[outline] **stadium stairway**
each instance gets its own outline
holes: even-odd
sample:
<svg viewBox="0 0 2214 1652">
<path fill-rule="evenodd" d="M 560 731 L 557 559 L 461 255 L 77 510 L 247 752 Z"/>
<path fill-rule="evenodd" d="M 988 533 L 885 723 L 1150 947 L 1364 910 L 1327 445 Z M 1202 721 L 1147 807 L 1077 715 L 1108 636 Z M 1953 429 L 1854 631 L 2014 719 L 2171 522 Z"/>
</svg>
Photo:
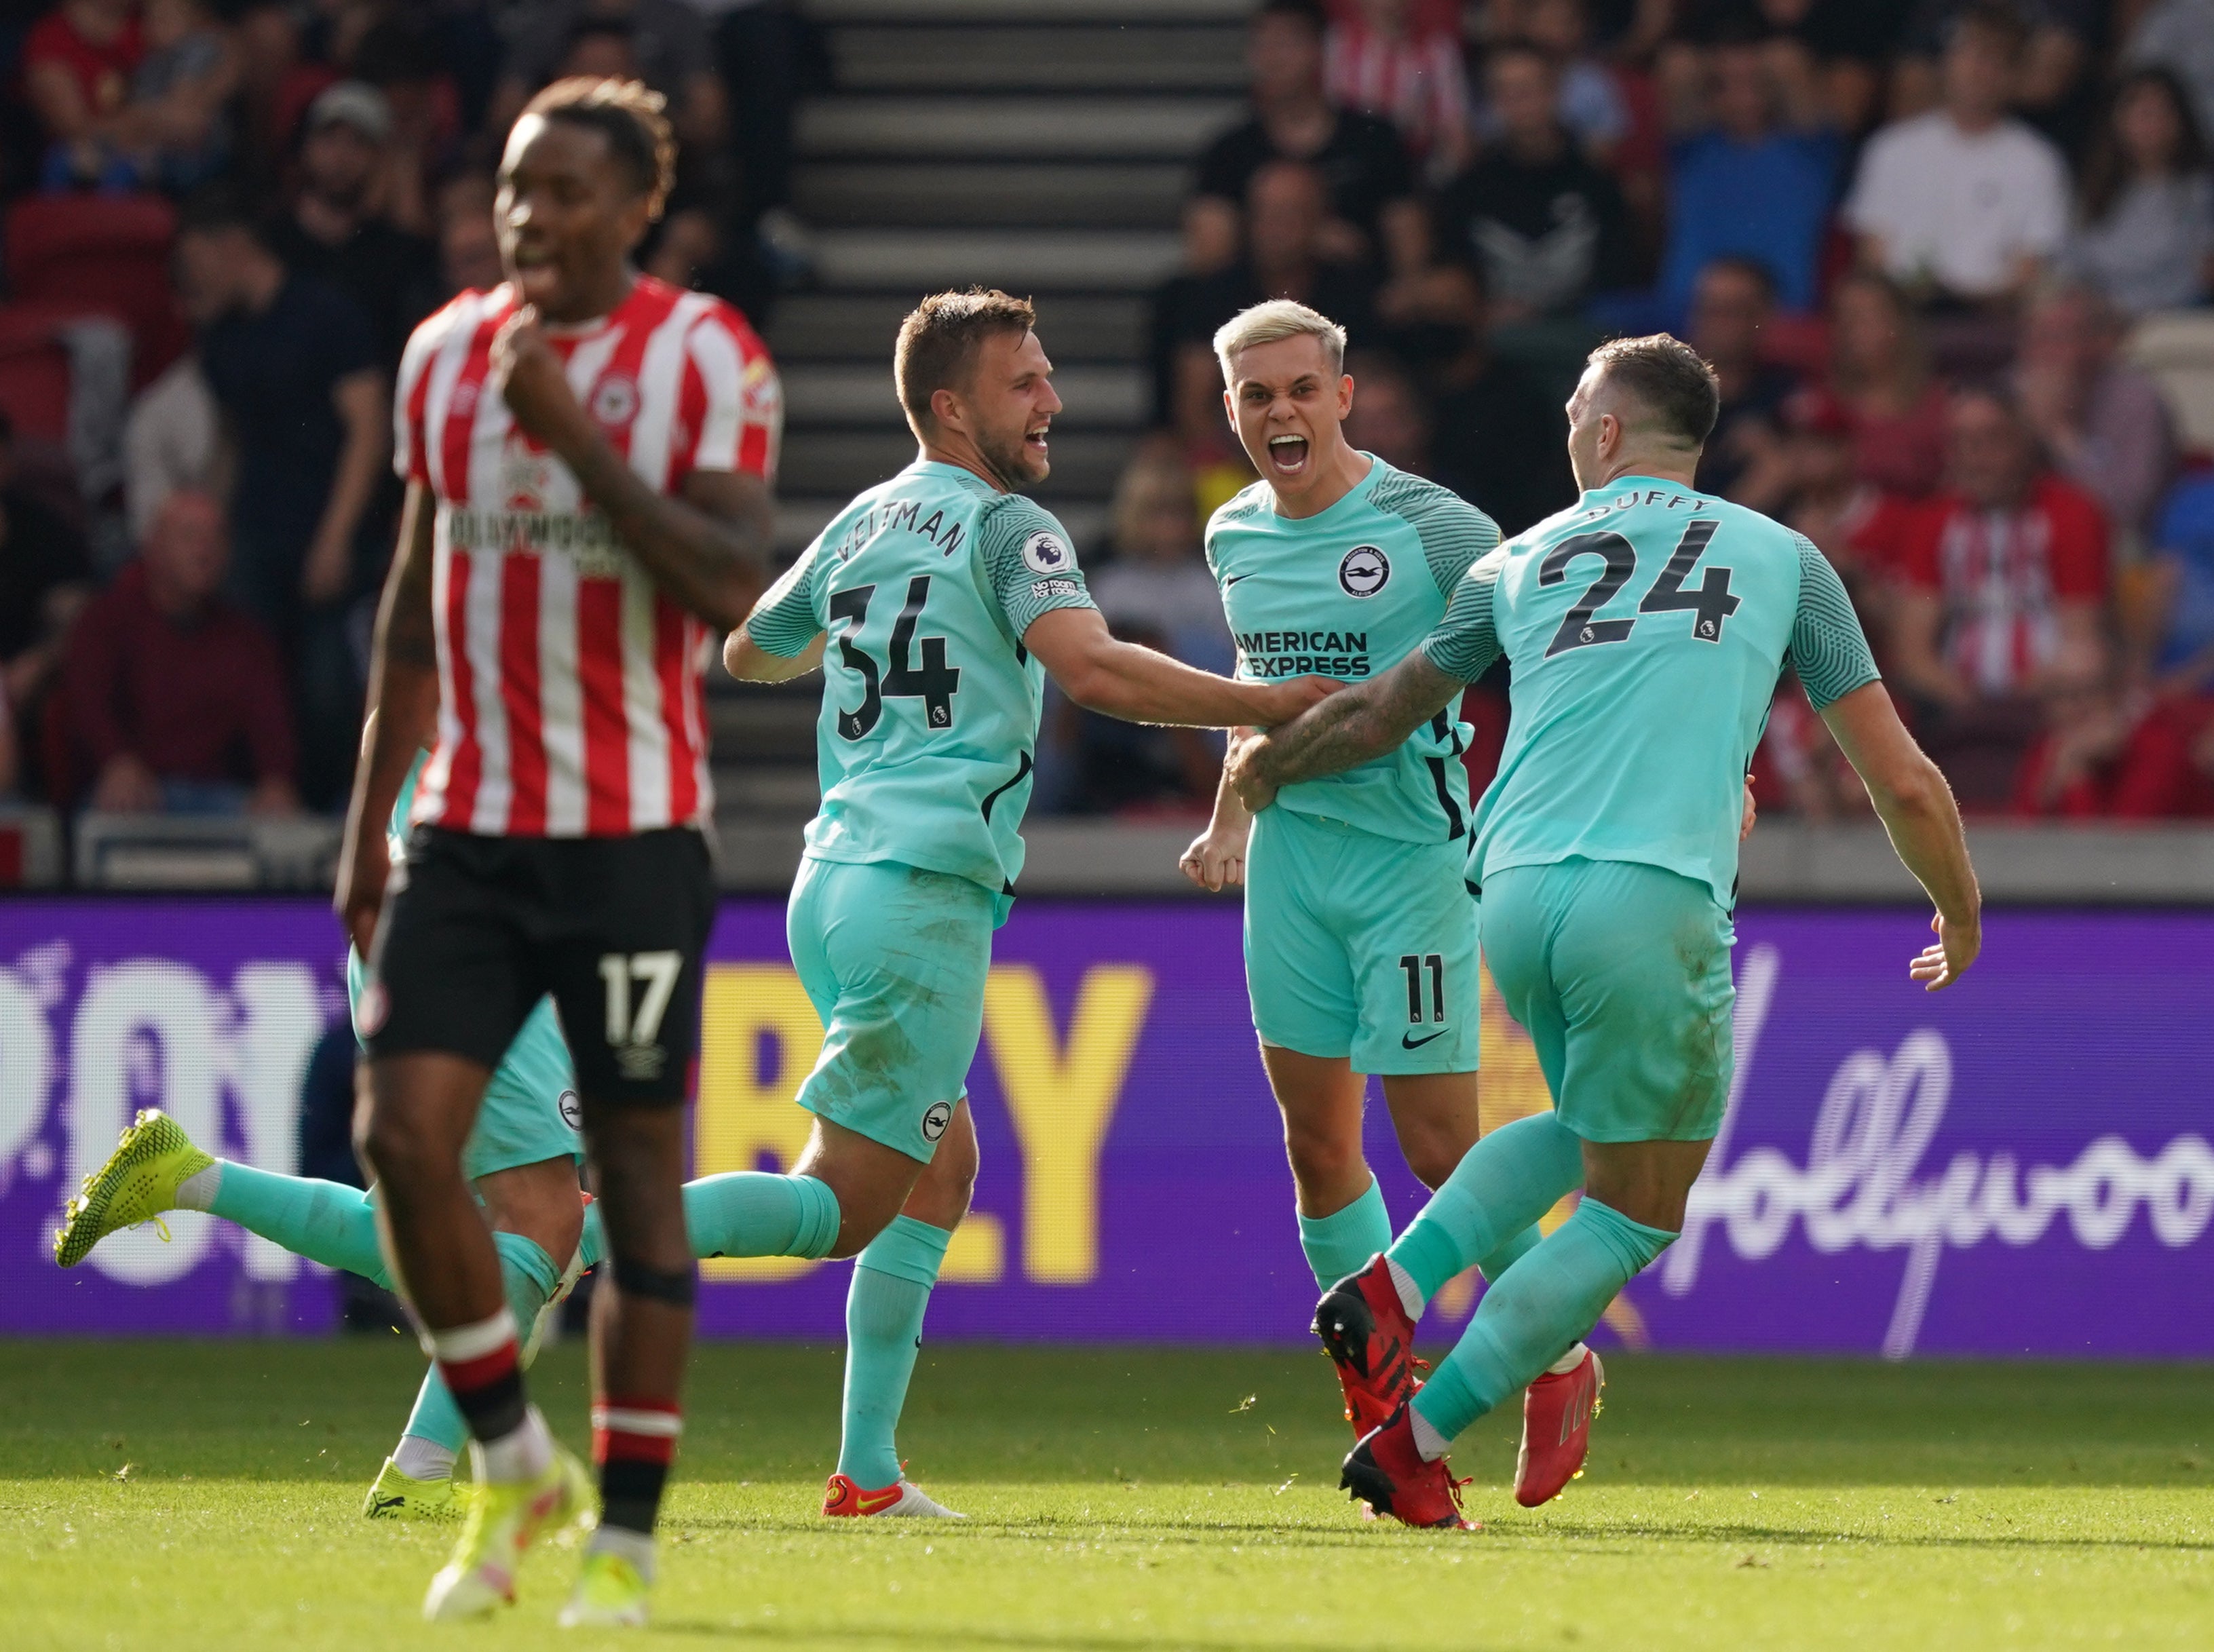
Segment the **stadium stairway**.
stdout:
<svg viewBox="0 0 2214 1652">
<path fill-rule="evenodd" d="M 816 233 L 815 283 L 782 300 L 768 330 L 788 398 L 778 530 L 783 554 L 795 554 L 853 493 L 897 471 L 914 452 L 892 391 L 889 358 L 898 321 L 924 291 L 978 283 L 1035 297 L 1066 410 L 1055 421 L 1053 477 L 1041 492 L 1086 551 L 1101 541 L 1109 495 L 1147 413 L 1141 358 L 1146 293 L 1176 265 L 1177 209 L 1191 158 L 1240 107 L 1245 0 L 806 0 L 808 14 L 828 35 L 835 90 L 802 107 L 795 210 Z M 816 806 L 812 732 L 820 678 L 775 690 L 732 684 L 719 672 L 713 705 L 719 812 L 726 822 L 800 818 Z"/>
</svg>

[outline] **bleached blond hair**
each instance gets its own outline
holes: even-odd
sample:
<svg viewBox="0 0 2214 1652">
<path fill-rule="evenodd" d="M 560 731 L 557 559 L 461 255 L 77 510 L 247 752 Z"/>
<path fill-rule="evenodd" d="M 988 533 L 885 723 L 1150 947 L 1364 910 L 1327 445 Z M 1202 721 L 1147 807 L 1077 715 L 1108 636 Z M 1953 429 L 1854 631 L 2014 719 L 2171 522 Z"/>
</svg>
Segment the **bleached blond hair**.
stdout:
<svg viewBox="0 0 2214 1652">
<path fill-rule="evenodd" d="M 1346 329 L 1311 308 L 1291 299 L 1268 300 L 1240 312 L 1218 329 L 1212 342 L 1226 384 L 1234 382 L 1232 358 L 1236 353 L 1250 347 L 1304 335 L 1318 338 L 1333 374 L 1342 373 L 1347 340 Z"/>
</svg>

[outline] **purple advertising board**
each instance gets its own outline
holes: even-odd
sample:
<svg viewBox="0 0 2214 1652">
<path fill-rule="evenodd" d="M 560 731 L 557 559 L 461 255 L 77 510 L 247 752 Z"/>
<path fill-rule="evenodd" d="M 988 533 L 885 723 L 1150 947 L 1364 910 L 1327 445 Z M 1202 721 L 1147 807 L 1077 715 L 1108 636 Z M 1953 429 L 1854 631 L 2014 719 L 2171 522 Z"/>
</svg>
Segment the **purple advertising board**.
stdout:
<svg viewBox="0 0 2214 1652">
<path fill-rule="evenodd" d="M 1926 920 L 1910 910 L 1748 910 L 1739 915 L 1739 1069 L 1729 1115 L 1678 1245 L 1610 1309 L 1605 1337 L 1657 1349 L 2002 1355 L 2214 1356 L 2214 913 L 1994 912 L 1982 963 L 1956 990 L 1925 995 L 1905 977 Z M 1245 1010 L 1234 904 L 1024 902 L 998 939 L 983 1043 L 969 1079 L 984 1169 L 930 1312 L 935 1337 L 1299 1341 L 1314 1296 L 1297 1244 L 1280 1133 Z M 297 1095 L 310 1050 L 343 1013 L 335 925 L 314 901 L 154 899 L 13 900 L 0 906 L 0 1334 L 326 1331 L 336 1316 L 331 1276 L 221 1222 L 191 1214 L 108 1239 L 74 1271 L 52 1265 L 48 1238 L 61 1205 L 138 1106 L 161 1104 L 230 1157 L 291 1170 Z M 787 1165 L 807 1129 L 791 1098 L 819 1046 L 820 1028 L 784 957 L 781 906 L 752 899 L 725 903 L 711 951 L 694 1147 L 700 1172 Z M 708 1262 L 702 1328 L 710 1335 L 841 1336 L 844 1263 Z M 1532 1050 L 1486 984 L 1483 1047 L 1486 1128 L 1548 1104 Z M 1374 1107 L 1369 1143 L 1396 1220 L 1420 1204 Z M 1436 1308 L 1448 1326 L 1471 1311 L 1474 1281 L 1449 1285 Z"/>
</svg>

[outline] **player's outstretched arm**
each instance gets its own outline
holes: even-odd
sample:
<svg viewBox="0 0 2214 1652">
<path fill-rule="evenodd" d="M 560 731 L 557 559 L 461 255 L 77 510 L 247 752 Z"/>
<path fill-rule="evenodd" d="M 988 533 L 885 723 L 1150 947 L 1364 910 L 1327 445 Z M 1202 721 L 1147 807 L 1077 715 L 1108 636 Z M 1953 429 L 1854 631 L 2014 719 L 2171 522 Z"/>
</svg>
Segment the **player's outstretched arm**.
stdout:
<svg viewBox="0 0 2214 1652">
<path fill-rule="evenodd" d="M 334 906 L 355 947 L 366 958 L 390 867 L 385 827 L 415 756 L 434 734 L 439 694 L 431 589 L 436 505 L 427 488 L 417 482 L 407 489 L 397 549 L 380 603 L 371 653 L 364 731 L 341 848 Z"/>
<path fill-rule="evenodd" d="M 1937 911 L 1932 924 L 1939 940 L 1913 960 L 1910 974 L 1933 992 L 1951 984 L 1972 964 L 1980 948 L 1980 896 L 1956 805 L 1945 778 L 1905 730 L 1883 684 L 1871 681 L 1822 707 L 1820 714 L 1863 783 L 1900 859 L 1927 890 Z"/>
<path fill-rule="evenodd" d="M 694 470 L 684 481 L 682 499 L 671 498 L 652 488 L 610 444 L 576 399 L 560 361 L 545 340 L 532 312 L 524 309 L 505 322 L 492 346 L 492 364 L 496 382 L 517 423 L 560 456 L 575 474 L 587 497 L 605 513 L 621 543 L 639 559 L 671 601 L 722 630 L 740 625 L 767 584 L 774 529 L 774 505 L 763 479 L 743 472 Z"/>
<path fill-rule="evenodd" d="M 821 668 L 828 633 L 818 632 L 797 656 L 785 658 L 766 650 L 755 643 L 743 625 L 726 637 L 723 651 L 723 661 L 731 676 L 741 681 L 764 682 L 786 682 Z"/>
<path fill-rule="evenodd" d="M 1245 725 L 1269 726 L 1290 720 L 1330 693 L 1335 686 L 1326 679 L 1306 677 L 1274 684 L 1233 682 L 1183 664 L 1157 651 L 1113 639 L 1098 609 L 1088 607 L 1054 609 L 1040 615 L 1023 632 L 1022 641 L 1071 700 L 1082 707 L 1123 720 L 1159 725 L 1228 728 Z"/>
<path fill-rule="evenodd" d="M 1232 748 L 1226 768 L 1226 778 L 1249 811 L 1267 806 L 1282 786 L 1348 769 L 1392 750 L 1460 694 L 1467 683 L 1433 663 L 1425 651 L 1417 650 L 1380 676 L 1336 694 L 1290 724 Z"/>
</svg>

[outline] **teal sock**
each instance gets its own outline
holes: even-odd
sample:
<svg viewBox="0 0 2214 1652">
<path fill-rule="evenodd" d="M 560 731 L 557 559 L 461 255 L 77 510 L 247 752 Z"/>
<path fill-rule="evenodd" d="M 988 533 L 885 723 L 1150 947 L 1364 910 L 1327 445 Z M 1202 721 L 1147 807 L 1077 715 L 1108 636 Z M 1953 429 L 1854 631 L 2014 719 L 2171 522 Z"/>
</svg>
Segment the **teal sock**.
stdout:
<svg viewBox="0 0 2214 1652">
<path fill-rule="evenodd" d="M 1676 1239 L 1676 1234 L 1639 1224 L 1587 1196 L 1572 1217 L 1486 1293 L 1462 1338 L 1412 1402 L 1424 1422 L 1448 1441 L 1543 1372 L 1591 1330 L 1621 1289 Z"/>
<path fill-rule="evenodd" d="M 1325 1291 L 1337 1281 L 1361 1270 L 1374 1256 L 1389 1249 L 1392 1237 L 1389 1216 L 1379 1184 L 1373 1176 L 1366 1190 L 1348 1206 L 1326 1216 L 1313 1219 L 1300 1214 L 1298 1221 L 1302 1250 L 1319 1289 Z"/>
<path fill-rule="evenodd" d="M 847 1306 L 848 1343 L 844 1392 L 842 1435 L 838 1469 L 865 1490 L 877 1490 L 896 1484 L 902 1471 L 894 1438 L 919 1349 L 925 1310 L 952 1233 L 949 1231 L 903 1215 L 895 1219 L 856 1258 Z"/>
<path fill-rule="evenodd" d="M 791 1256 L 820 1260 L 834 1245 L 841 1223 L 840 1206 L 829 1186 L 816 1178 L 751 1172 L 704 1178 L 688 1184 L 682 1189 L 686 1221 L 694 1255 L 700 1257 Z"/>
<path fill-rule="evenodd" d="M 394 1288 L 379 1248 L 375 1216 L 367 1195 L 360 1190 L 323 1180 L 272 1173 L 225 1159 L 207 1209 L 307 1259 L 364 1276 L 388 1290 Z"/>
<path fill-rule="evenodd" d="M 1514 1234 L 1489 1254 L 1478 1259 L 1475 1265 L 1488 1284 L 1495 1284 L 1507 1270 L 1536 1248 L 1544 1237 L 1538 1227 L 1533 1225 Z"/>
<path fill-rule="evenodd" d="M 562 1270 L 540 1245 L 523 1235 L 496 1231 L 492 1236 L 498 1251 L 507 1301 L 520 1333 L 527 1341 L 531 1325 L 559 1282 Z M 457 1455 L 469 1437 L 467 1424 L 433 1364 L 425 1375 L 402 1434 L 442 1447 L 449 1459 Z"/>
<path fill-rule="evenodd" d="M 1425 1301 L 1464 1270 L 1518 1244 L 1541 1215 L 1582 1181 L 1581 1141 L 1549 1111 L 1514 1121 L 1478 1141 L 1389 1251 L 1390 1257 L 1411 1280 Z"/>
</svg>

